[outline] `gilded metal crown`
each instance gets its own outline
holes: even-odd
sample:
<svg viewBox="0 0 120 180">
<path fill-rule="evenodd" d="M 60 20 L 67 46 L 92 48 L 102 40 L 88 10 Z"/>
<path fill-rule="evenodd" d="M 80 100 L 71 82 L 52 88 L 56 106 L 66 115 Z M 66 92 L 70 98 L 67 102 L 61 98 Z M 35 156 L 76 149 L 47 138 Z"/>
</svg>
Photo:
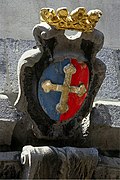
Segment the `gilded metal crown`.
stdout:
<svg viewBox="0 0 120 180">
<path fill-rule="evenodd" d="M 66 30 L 64 29 L 77 30 L 83 32 L 92 32 L 94 29 L 102 14 L 102 13 L 99 9 L 91 10 L 87 13 L 86 9 L 83 7 L 79 7 L 74 10 L 70 13 L 66 7 L 61 7 L 63 8 L 58 8 L 56 11 L 52 8 L 42 8 L 40 11 L 40 18 L 42 22 L 45 22 L 59 30 Z"/>
</svg>

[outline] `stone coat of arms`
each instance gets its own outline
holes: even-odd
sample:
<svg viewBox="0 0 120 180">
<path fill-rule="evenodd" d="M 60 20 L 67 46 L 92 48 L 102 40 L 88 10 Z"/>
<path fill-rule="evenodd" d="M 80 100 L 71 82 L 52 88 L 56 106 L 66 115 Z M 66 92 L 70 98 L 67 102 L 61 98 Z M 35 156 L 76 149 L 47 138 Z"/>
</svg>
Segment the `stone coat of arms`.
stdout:
<svg viewBox="0 0 120 180">
<path fill-rule="evenodd" d="M 56 10 L 49 8 L 44 8 L 40 10 L 41 23 L 35 26 L 33 30 L 33 34 L 36 42 L 36 47 L 22 55 L 18 65 L 19 87 L 19 94 L 16 103 L 16 107 L 21 111 L 28 114 L 29 118 L 31 119 L 37 130 L 35 130 L 34 134 L 41 132 L 43 136 L 66 136 L 74 127 L 86 117 L 90 111 L 95 97 L 102 83 L 105 76 L 105 65 L 101 60 L 96 58 L 97 51 L 100 51 L 103 45 L 104 39 L 103 33 L 94 28 L 102 14 L 100 10 L 92 10 L 87 13 L 85 8 L 80 7 L 69 13 L 67 8 L 60 8 Z M 75 35 L 69 36 L 65 34 L 66 29 L 71 30 L 75 30 L 79 31 Z M 55 135 L 56 130 L 59 126 L 59 135 Z"/>
</svg>

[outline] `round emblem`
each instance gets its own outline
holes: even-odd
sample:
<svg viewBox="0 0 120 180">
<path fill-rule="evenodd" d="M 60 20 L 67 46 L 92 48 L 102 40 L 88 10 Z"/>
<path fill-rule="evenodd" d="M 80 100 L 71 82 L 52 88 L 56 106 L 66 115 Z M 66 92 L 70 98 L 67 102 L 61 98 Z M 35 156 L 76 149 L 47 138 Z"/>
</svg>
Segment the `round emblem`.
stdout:
<svg viewBox="0 0 120 180">
<path fill-rule="evenodd" d="M 89 81 L 89 70 L 87 65 L 83 62 L 79 62 L 75 59 L 71 59 L 67 58 L 62 61 L 51 64 L 44 70 L 40 79 L 38 87 L 38 98 L 41 106 L 48 116 L 53 120 L 58 121 L 58 120 L 62 122 L 62 121 L 70 119 L 74 117 L 75 115 L 80 109 L 84 101 L 88 91 Z"/>
</svg>

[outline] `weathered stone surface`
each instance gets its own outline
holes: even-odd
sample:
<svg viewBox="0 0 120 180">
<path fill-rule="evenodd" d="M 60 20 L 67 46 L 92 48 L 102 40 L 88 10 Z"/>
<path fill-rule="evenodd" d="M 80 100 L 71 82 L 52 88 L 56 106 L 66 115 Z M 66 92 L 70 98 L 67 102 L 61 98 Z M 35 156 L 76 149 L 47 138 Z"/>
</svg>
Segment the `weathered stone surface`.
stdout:
<svg viewBox="0 0 120 180">
<path fill-rule="evenodd" d="M 119 150 L 120 148 L 120 110 L 120 103 L 118 102 L 105 102 L 101 101 L 103 102 L 97 102 L 91 113 L 90 118 L 89 134 L 87 138 L 88 147 L 89 146 L 96 147 L 102 150 Z"/>
<path fill-rule="evenodd" d="M 20 152 L 0 152 L 0 179 L 18 179 L 20 178 L 21 168 L 20 161 L 19 156 L 20 158 Z"/>
<path fill-rule="evenodd" d="M 18 151 L 15 151 L 11 152 L 0 152 L 0 161 L 10 162 L 11 161 L 17 162 L 20 161 L 20 153 L 22 152 Z"/>
<path fill-rule="evenodd" d="M 5 86 L 6 82 L 7 71 L 6 68 L 5 53 L 6 55 L 4 45 L 4 40 L 2 39 L 0 39 L 0 93 L 3 93 L 4 91 Z"/>
<path fill-rule="evenodd" d="M 120 158 L 111 157 L 103 156 L 98 157 L 100 158 L 100 161 L 97 166 L 95 170 L 94 174 L 92 178 L 95 179 L 113 179 L 111 180 L 116 179 L 120 179 Z"/>
<path fill-rule="evenodd" d="M 103 156 L 99 154 L 95 148 L 82 148 L 84 149 L 78 148 L 69 147 L 59 148 L 45 146 L 43 147 L 37 147 L 27 146 L 23 148 L 22 155 L 20 151 L 6 152 L 0 152 L 0 179 L 41 179 L 47 179 L 51 178 L 53 179 L 57 178 L 62 179 L 85 179 L 85 177 L 91 179 L 120 179 L 120 160 L 119 158 Z M 21 164 L 20 161 L 20 153 L 21 155 Z"/>
<path fill-rule="evenodd" d="M 116 104 L 114 105 L 107 105 L 107 106 L 109 110 L 109 112 L 111 116 L 112 123 L 112 127 L 117 127 L 115 128 L 119 127 L 120 129 L 120 102 L 116 102 Z"/>
<path fill-rule="evenodd" d="M 118 59 L 119 59 L 117 51 L 112 49 L 104 48 L 98 53 L 97 57 L 98 57 L 105 63 L 107 68 L 106 72 L 106 76 L 100 89 L 97 95 L 97 99 L 119 99 L 120 97 L 120 91 L 119 76 Z"/>
<path fill-rule="evenodd" d="M 16 97 L 16 93 L 18 93 L 18 86 L 17 69 L 18 61 L 20 57 L 26 50 L 30 49 L 35 45 L 34 41 L 28 40 L 30 41 L 24 40 L 16 40 L 9 38 L 5 39 L 0 39 L 0 93 L 4 93 L 7 94 L 12 102 L 14 101 Z"/>
<path fill-rule="evenodd" d="M 26 50 L 30 49 L 35 45 L 34 42 L 34 41 L 17 40 L 12 39 L 7 39 L 5 40 L 6 46 L 6 50 L 8 61 L 8 69 L 9 73 L 10 83 L 12 90 L 13 93 L 17 93 L 18 91 L 18 85 L 17 70 L 18 61 L 21 56 Z"/>
<path fill-rule="evenodd" d="M 0 145 L 9 145 L 11 144 L 11 140 L 14 128 L 16 124 L 17 120 L 18 116 L 17 118 L 17 113 L 14 107 L 12 107 L 10 102 L 7 96 L 0 94 Z"/>
<path fill-rule="evenodd" d="M 120 99 L 120 49 L 118 49 L 117 51 L 116 49 L 117 57 L 116 63 L 116 67 L 118 74 L 118 79 L 119 87 L 118 91 L 119 101 Z"/>
<path fill-rule="evenodd" d="M 25 146 L 22 151 L 21 157 L 21 161 L 23 165 L 23 171 L 22 178 L 25 179 L 74 179 L 90 179 L 92 176 L 93 172 L 94 172 L 98 162 L 98 151 L 94 148 L 82 148 L 84 149 L 78 148 L 68 147 L 58 148 L 45 146 L 43 147 L 39 147 Z"/>
<path fill-rule="evenodd" d="M 80 148 L 66 147 L 60 148 L 50 147 L 46 146 L 42 147 L 25 146 L 22 151 L 21 158 L 21 163 L 23 164 L 23 168 L 22 177 L 24 179 L 50 179 L 102 179 L 119 179 L 120 177 L 120 159 L 118 158 L 113 157 L 109 157 L 98 154 L 98 151 L 94 148 Z"/>
</svg>

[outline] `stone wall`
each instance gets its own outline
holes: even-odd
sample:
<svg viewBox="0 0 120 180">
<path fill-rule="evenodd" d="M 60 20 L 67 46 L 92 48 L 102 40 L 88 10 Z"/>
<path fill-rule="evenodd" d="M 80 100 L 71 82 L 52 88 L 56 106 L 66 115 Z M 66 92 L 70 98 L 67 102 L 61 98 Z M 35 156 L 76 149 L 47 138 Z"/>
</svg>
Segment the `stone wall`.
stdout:
<svg viewBox="0 0 120 180">
<path fill-rule="evenodd" d="M 33 40 L 16 40 L 9 38 L 5 39 L 0 39 L 0 93 L 7 95 L 10 99 L 12 103 L 13 104 L 16 98 L 18 91 L 17 71 L 17 67 L 18 61 L 21 56 L 26 50 L 30 49 L 35 46 L 35 41 Z M 120 51 L 118 50 L 108 48 L 104 48 L 98 53 L 97 57 L 101 59 L 106 65 L 107 66 L 106 77 L 100 90 L 96 98 L 96 100 L 109 100 L 118 101 L 120 98 L 120 74 L 119 70 L 120 66 Z"/>
<path fill-rule="evenodd" d="M 0 39 L 0 93 L 8 95 L 12 103 L 14 103 L 16 96 L 18 92 L 18 86 L 17 69 L 18 61 L 21 56 L 26 50 L 31 49 L 34 45 L 35 47 L 35 42 L 32 40 L 16 40 L 9 38 L 5 39 Z"/>
<path fill-rule="evenodd" d="M 119 30 L 120 22 L 120 10 L 119 12 L 120 6 L 120 1 L 118 0 L 99 0 L 101 1 L 95 0 L 64 0 L 33 0 L 18 0 L 20 1 L 12 0 L 13 1 L 7 0 L 0 0 L 0 38 L 5 38 L 22 39 L 24 40 L 29 39 L 29 40 L 33 39 L 33 37 L 31 33 L 32 29 L 35 25 L 39 23 L 39 10 L 43 7 L 51 7 L 56 9 L 59 7 L 67 6 L 70 11 L 74 9 L 79 6 L 83 6 L 87 8 L 88 12 L 91 9 L 99 9 L 103 11 L 103 15 L 100 21 L 97 26 L 98 29 L 102 30 L 105 36 L 105 47 L 114 48 L 118 49 L 120 46 L 120 40 L 119 42 L 120 36 Z"/>
</svg>

